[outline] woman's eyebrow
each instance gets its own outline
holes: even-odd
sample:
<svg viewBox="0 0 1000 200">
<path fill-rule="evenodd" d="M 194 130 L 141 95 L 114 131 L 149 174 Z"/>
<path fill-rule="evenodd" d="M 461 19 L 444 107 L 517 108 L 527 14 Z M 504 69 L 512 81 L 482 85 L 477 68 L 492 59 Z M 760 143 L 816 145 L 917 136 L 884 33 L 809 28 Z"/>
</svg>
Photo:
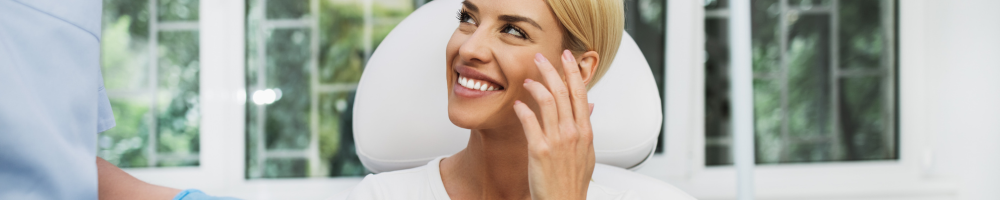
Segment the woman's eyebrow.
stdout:
<svg viewBox="0 0 1000 200">
<path fill-rule="evenodd" d="M 515 15 L 500 15 L 498 18 L 499 20 L 504 21 L 511 23 L 518 22 L 526 22 L 540 29 L 542 29 L 535 21 L 529 18 L 521 16 Z"/>
<path fill-rule="evenodd" d="M 467 9 L 472 11 L 474 12 L 478 12 L 478 7 L 472 3 L 466 0 L 462 2 L 465 7 L 467 7 Z"/>
</svg>

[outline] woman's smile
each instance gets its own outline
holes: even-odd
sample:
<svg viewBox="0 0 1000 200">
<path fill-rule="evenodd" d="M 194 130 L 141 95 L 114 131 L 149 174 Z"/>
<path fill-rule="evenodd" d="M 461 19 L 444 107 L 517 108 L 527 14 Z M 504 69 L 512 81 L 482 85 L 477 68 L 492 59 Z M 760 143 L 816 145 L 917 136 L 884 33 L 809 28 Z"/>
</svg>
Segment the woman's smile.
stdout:
<svg viewBox="0 0 1000 200">
<path fill-rule="evenodd" d="M 505 87 L 495 79 L 488 76 L 475 70 L 470 67 L 460 65 L 460 66 L 455 67 L 456 79 L 453 87 L 453 92 L 458 96 L 468 98 L 476 98 L 498 93 L 503 91 Z"/>
</svg>

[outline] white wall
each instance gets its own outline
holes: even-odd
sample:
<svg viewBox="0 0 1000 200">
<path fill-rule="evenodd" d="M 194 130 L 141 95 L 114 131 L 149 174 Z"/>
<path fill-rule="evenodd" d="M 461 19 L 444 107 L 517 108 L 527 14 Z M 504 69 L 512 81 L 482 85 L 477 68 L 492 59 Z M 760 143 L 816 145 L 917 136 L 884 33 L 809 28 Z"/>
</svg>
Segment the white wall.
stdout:
<svg viewBox="0 0 1000 200">
<path fill-rule="evenodd" d="M 926 127 L 930 135 L 929 177 L 956 181 L 959 186 L 958 199 L 1000 199 L 1000 0 L 931 0 L 924 2 L 924 46 L 926 92 Z"/>
</svg>

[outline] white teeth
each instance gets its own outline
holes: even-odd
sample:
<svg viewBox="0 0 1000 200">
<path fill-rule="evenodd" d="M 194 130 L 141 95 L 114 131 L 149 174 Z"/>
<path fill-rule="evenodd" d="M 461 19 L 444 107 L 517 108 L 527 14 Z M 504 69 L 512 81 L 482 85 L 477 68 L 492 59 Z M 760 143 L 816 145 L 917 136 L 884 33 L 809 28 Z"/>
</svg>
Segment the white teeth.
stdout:
<svg viewBox="0 0 1000 200">
<path fill-rule="evenodd" d="M 499 90 L 499 87 L 495 87 L 487 83 L 478 81 L 477 80 L 464 77 L 459 77 L 458 80 L 459 85 L 473 90 L 488 91 Z"/>
</svg>

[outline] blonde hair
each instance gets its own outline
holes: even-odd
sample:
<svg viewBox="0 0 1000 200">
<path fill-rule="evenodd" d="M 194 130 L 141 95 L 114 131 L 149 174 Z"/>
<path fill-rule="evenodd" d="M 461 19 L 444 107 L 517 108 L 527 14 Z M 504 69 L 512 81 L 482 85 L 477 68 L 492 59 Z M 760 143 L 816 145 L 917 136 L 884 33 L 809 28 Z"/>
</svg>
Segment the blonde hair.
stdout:
<svg viewBox="0 0 1000 200">
<path fill-rule="evenodd" d="M 598 52 L 599 62 L 591 80 L 586 87 L 590 89 L 606 73 L 616 54 L 621 41 L 624 27 L 624 6 L 622 0 L 546 0 L 567 33 L 563 41 L 563 46 L 576 54 L 592 51 Z"/>
</svg>

